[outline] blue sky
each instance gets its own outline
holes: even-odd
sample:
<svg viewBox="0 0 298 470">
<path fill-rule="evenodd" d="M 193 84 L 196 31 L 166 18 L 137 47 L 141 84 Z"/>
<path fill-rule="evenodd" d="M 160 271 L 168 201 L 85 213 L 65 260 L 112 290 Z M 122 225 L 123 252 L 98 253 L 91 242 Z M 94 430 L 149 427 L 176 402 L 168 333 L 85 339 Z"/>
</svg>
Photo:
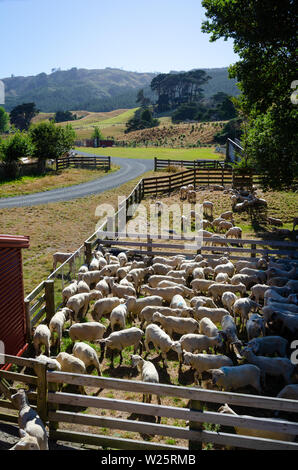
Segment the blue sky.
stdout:
<svg viewBox="0 0 298 470">
<path fill-rule="evenodd" d="M 233 53 L 233 42 L 220 40 L 214 43 L 209 43 L 209 35 L 201 33 L 201 24 L 204 17 L 204 11 L 199 0 L 34 0 L 0 0 L 0 24 L 2 40 L 0 67 L 0 78 L 8 77 L 12 74 L 17 75 L 33 75 L 43 72 L 50 73 L 52 68 L 69 69 L 73 67 L 84 68 L 97 68 L 114 67 L 137 72 L 168 72 L 172 70 L 189 70 L 193 68 L 207 68 L 228 66 L 239 58 Z"/>
</svg>

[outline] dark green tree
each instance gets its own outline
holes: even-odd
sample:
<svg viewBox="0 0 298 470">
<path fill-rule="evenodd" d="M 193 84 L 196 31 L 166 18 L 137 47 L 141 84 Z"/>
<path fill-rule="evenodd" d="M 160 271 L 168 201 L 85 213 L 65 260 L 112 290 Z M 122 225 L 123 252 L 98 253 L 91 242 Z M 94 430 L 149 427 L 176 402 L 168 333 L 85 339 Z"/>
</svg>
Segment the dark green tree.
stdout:
<svg viewBox="0 0 298 470">
<path fill-rule="evenodd" d="M 27 134 L 19 131 L 18 130 L 15 134 L 1 141 L 0 148 L 0 158 L 4 165 L 4 169 L 6 177 L 15 179 L 19 174 L 19 165 L 21 158 L 25 158 L 31 156 L 33 153 L 33 148 L 31 140 Z"/>
<path fill-rule="evenodd" d="M 0 133 L 2 133 L 7 132 L 8 128 L 9 119 L 9 115 L 8 114 L 3 107 L 0 107 Z"/>
<path fill-rule="evenodd" d="M 16 127 L 18 129 L 22 131 L 24 130 L 28 130 L 32 120 L 39 112 L 36 107 L 35 103 L 24 103 L 21 105 L 19 105 L 12 109 L 11 113 L 10 114 L 10 123 Z"/>
<path fill-rule="evenodd" d="M 29 132 L 34 148 L 34 157 L 38 158 L 39 164 L 39 171 L 43 173 L 45 170 L 46 159 L 57 159 L 67 152 L 73 147 L 76 134 L 71 125 L 69 124 L 64 127 L 60 126 L 56 126 L 53 122 L 44 122 L 31 127 Z"/>
<path fill-rule="evenodd" d="M 229 68 L 230 78 L 237 78 L 241 94 L 237 101 L 237 105 L 246 120 L 245 131 L 242 138 L 247 157 L 260 173 L 264 175 L 263 181 L 264 185 L 279 188 L 290 185 L 294 180 L 297 174 L 297 109 L 290 99 L 291 85 L 296 78 L 296 55 L 297 45 L 296 2 L 292 0 L 256 0 L 252 1 L 242 0 L 203 0 L 202 4 L 206 11 L 207 20 L 202 23 L 202 31 L 211 34 L 211 42 L 221 38 L 234 40 L 234 49 L 241 59 Z M 259 135 L 255 134 L 258 128 Z"/>
<path fill-rule="evenodd" d="M 54 119 L 56 123 L 69 121 L 76 120 L 77 118 L 77 116 L 69 111 L 57 111 L 55 114 L 55 115 Z"/>
</svg>

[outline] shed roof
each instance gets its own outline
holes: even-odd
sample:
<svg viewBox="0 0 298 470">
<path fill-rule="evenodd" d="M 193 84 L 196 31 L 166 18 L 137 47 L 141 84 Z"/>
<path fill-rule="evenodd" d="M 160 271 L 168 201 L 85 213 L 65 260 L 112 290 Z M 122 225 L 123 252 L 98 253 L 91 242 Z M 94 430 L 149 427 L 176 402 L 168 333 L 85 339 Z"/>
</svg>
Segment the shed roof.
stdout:
<svg viewBox="0 0 298 470">
<path fill-rule="evenodd" d="M 30 237 L 28 236 L 10 235 L 6 234 L 0 234 L 0 248 L 29 248 L 29 245 Z"/>
</svg>

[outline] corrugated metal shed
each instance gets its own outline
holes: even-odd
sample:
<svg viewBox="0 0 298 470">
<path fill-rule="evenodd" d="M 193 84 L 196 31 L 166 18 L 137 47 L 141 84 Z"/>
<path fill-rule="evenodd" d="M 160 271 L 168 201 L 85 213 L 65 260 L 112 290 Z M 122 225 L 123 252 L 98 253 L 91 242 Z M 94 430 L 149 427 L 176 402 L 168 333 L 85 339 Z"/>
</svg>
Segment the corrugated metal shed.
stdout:
<svg viewBox="0 0 298 470">
<path fill-rule="evenodd" d="M 26 328 L 24 304 L 24 293 L 22 263 L 22 254 L 21 249 L 29 247 L 29 237 L 20 236 L 4 235 L 0 235 L 0 339 L 4 344 L 6 354 L 12 355 L 16 355 L 23 349 L 26 342 Z"/>
</svg>

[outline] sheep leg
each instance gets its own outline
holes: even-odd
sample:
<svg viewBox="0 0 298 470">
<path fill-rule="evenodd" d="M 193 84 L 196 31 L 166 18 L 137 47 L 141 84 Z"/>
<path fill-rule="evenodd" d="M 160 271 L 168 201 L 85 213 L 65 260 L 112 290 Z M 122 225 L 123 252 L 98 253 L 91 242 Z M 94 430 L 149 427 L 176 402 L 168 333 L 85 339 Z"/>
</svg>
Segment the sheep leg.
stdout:
<svg viewBox="0 0 298 470">
<path fill-rule="evenodd" d="M 119 356 L 120 354 L 120 358 L 119 367 L 122 363 L 123 359 L 122 353 L 122 350 L 120 350 Z"/>
</svg>

